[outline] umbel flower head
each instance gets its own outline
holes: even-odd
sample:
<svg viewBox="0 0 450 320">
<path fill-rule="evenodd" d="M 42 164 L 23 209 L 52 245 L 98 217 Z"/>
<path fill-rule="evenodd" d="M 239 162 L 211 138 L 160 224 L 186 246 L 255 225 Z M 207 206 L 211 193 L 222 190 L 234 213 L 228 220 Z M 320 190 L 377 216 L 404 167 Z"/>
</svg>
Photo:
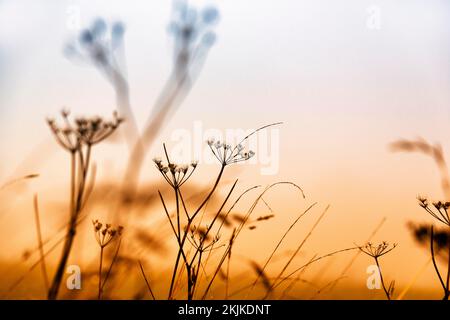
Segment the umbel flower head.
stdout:
<svg viewBox="0 0 450 320">
<path fill-rule="evenodd" d="M 359 248 L 362 252 L 376 259 L 388 253 L 394 249 L 397 245 L 397 244 L 390 245 L 390 244 L 384 241 L 383 242 L 377 245 L 373 245 L 370 241 L 364 246 Z"/>
<path fill-rule="evenodd" d="M 115 51 L 122 45 L 125 28 L 122 22 L 115 22 L 110 24 L 101 18 L 97 18 L 90 27 L 81 31 L 77 40 L 72 42 L 65 47 L 65 53 L 68 57 L 83 61 L 89 61 L 103 68 L 106 73 L 110 72 L 116 63 L 115 58 Z"/>
<path fill-rule="evenodd" d="M 198 164 L 196 161 L 191 162 L 189 165 L 185 164 L 182 165 L 169 162 L 164 164 L 161 158 L 154 158 L 153 160 L 157 168 L 161 173 L 165 179 L 172 187 L 177 188 L 181 186 L 188 180 L 195 170 Z"/>
<path fill-rule="evenodd" d="M 420 196 L 418 197 L 419 205 L 433 217 L 443 223 L 450 227 L 450 221 L 449 214 L 450 202 L 440 202 L 442 201 L 435 202 L 431 204 L 429 202 L 426 198 Z"/>
<path fill-rule="evenodd" d="M 64 109 L 61 113 L 63 120 L 63 124 L 59 125 L 54 119 L 47 119 L 48 124 L 58 143 L 65 149 L 72 152 L 76 151 L 84 145 L 92 146 L 108 138 L 118 127 L 123 121 L 123 119 L 118 117 L 116 112 L 113 113 L 113 119 L 110 121 L 106 121 L 100 117 L 90 117 L 92 118 L 83 117 L 75 118 L 73 121 L 69 118 L 70 112 Z"/>
<path fill-rule="evenodd" d="M 239 144 L 234 147 L 230 145 L 220 141 L 213 139 L 208 139 L 207 143 L 211 150 L 214 155 L 223 166 L 228 165 L 234 163 L 245 161 L 253 157 L 256 154 L 251 150 L 246 153 L 242 144 Z"/>
<path fill-rule="evenodd" d="M 187 2 L 183 1 L 175 4 L 172 21 L 170 23 L 168 29 L 171 36 L 173 37 L 175 50 L 174 54 L 175 58 L 175 65 L 177 69 L 184 70 L 199 59 L 203 58 L 205 50 L 207 50 L 214 44 L 216 37 L 213 27 L 219 21 L 219 11 L 214 7 L 206 7 L 200 10 L 190 5 Z"/>
<path fill-rule="evenodd" d="M 104 224 L 100 222 L 97 220 L 93 220 L 94 231 L 96 239 L 101 248 L 104 248 L 116 238 L 121 236 L 123 230 L 123 226 L 119 226 L 116 228 L 112 228 L 111 224 Z"/>
<path fill-rule="evenodd" d="M 190 243 L 197 249 L 202 251 L 206 251 L 207 250 L 216 244 L 220 239 L 220 234 L 216 234 L 213 238 L 208 234 L 208 230 L 209 228 L 207 224 L 205 228 L 192 225 L 189 231 L 191 236 L 187 238 Z M 205 241 L 209 241 L 209 243 L 205 245 Z"/>
</svg>

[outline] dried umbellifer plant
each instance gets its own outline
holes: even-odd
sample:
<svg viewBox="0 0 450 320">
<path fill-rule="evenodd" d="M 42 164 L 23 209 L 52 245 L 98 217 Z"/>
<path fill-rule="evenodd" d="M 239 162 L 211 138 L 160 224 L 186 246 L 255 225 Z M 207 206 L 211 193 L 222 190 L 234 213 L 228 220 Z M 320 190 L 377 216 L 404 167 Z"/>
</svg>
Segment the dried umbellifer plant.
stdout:
<svg viewBox="0 0 450 320">
<path fill-rule="evenodd" d="M 216 221 L 220 221 L 219 216 L 236 185 L 237 180 L 233 185 L 222 205 L 220 209 L 209 224 L 204 229 L 194 224 L 200 212 L 210 200 L 218 186 L 226 166 L 230 164 L 247 160 L 251 158 L 254 154 L 252 151 L 248 152 L 243 152 L 243 146 L 240 144 L 233 148 L 227 144 L 219 142 L 208 141 L 208 144 L 216 158 L 220 161 L 221 167 L 217 178 L 212 188 L 202 202 L 194 212 L 189 213 L 185 204 L 181 188 L 191 176 L 197 167 L 197 163 L 193 162 L 189 165 L 178 165 L 171 162 L 166 149 L 165 151 L 167 163 L 165 165 L 161 159 L 154 159 L 157 168 L 175 192 L 176 212 L 176 220 L 175 225 L 172 221 L 160 192 L 160 196 L 173 231 L 178 243 L 179 249 L 175 264 L 169 291 L 169 299 L 173 299 L 173 291 L 180 261 L 182 258 L 187 272 L 188 290 L 188 300 L 194 299 L 193 298 L 201 265 L 203 254 L 214 246 L 219 239 L 218 235 L 211 238 L 210 233 Z M 192 257 L 187 257 L 187 252 L 185 246 L 187 240 L 193 248 L 193 253 Z M 185 228 L 181 228 L 182 210 L 186 216 L 187 224 Z"/>
<path fill-rule="evenodd" d="M 450 237 L 446 236 L 450 233 L 450 221 L 449 216 L 450 202 L 447 201 L 450 196 L 450 178 L 447 164 L 442 146 L 438 144 L 433 145 L 422 139 L 414 140 L 400 140 L 393 143 L 391 147 L 393 151 L 415 152 L 419 152 L 429 156 L 434 160 L 440 172 L 442 189 L 447 200 L 431 203 L 425 197 L 418 197 L 420 207 L 421 207 L 434 218 L 445 225 L 447 230 L 439 230 L 437 235 L 432 225 L 429 232 L 422 226 L 415 229 L 413 225 L 412 228 L 415 232 L 416 239 L 423 244 L 423 237 L 430 235 L 430 242 L 429 240 L 431 255 L 434 268 L 444 292 L 443 300 L 448 300 L 450 296 Z M 436 261 L 436 255 L 444 248 L 448 248 L 448 252 L 447 275 L 444 281 Z M 446 243 L 442 243 L 443 238 Z"/>
<path fill-rule="evenodd" d="M 374 245 L 369 242 L 365 245 L 359 248 L 360 251 L 367 255 L 371 257 L 375 260 L 379 273 L 382 286 L 388 300 L 391 300 L 394 290 L 394 283 L 396 282 L 392 281 L 387 289 L 386 287 L 382 272 L 379 262 L 379 258 L 387 254 L 396 248 L 397 244 L 390 245 L 390 244 L 384 241 L 378 245 Z"/>
<path fill-rule="evenodd" d="M 113 266 L 116 260 L 120 247 L 121 242 L 120 242 L 123 229 L 122 225 L 117 227 L 118 228 L 113 228 L 111 224 L 104 224 L 98 221 L 99 220 L 94 220 L 93 223 L 94 229 L 94 233 L 98 244 L 100 248 L 100 255 L 98 277 L 98 300 L 102 299 L 103 290 L 106 284 L 110 274 Z M 102 282 L 103 257 L 104 249 L 110 244 L 118 237 L 119 241 L 116 251 L 103 281 Z"/>
<path fill-rule="evenodd" d="M 447 268 L 447 273 L 445 282 L 437 265 L 436 258 L 435 246 L 442 247 L 442 244 L 436 243 L 436 239 L 434 230 L 434 226 L 431 226 L 430 235 L 430 248 L 433 265 L 438 276 L 441 285 L 444 291 L 444 295 L 443 300 L 448 300 L 450 296 L 450 237 L 446 237 L 448 250 L 449 250 Z M 450 231 L 450 218 L 449 216 L 450 202 L 443 202 L 439 201 L 431 204 L 429 202 L 426 198 L 418 197 L 419 205 L 429 214 L 434 218 L 445 225 L 449 233 Z"/>
<path fill-rule="evenodd" d="M 244 151 L 244 147 L 242 143 L 252 135 L 263 129 L 276 124 L 271 124 L 260 128 L 254 131 L 234 147 L 226 143 L 210 139 L 207 143 L 211 151 L 220 164 L 220 169 L 217 177 L 211 189 L 195 211 L 189 212 L 183 196 L 182 187 L 189 179 L 197 168 L 197 162 L 193 162 L 189 165 L 179 165 L 172 162 L 164 144 L 164 149 L 166 162 L 159 158 L 154 159 L 156 167 L 173 190 L 175 198 L 176 213 L 174 222 L 171 217 L 161 192 L 158 192 L 166 214 L 178 245 L 178 253 L 175 262 L 169 290 L 168 299 L 173 299 L 176 280 L 179 270 L 180 261 L 182 262 L 186 271 L 187 279 L 187 296 L 188 300 L 193 300 L 198 283 L 200 269 L 203 267 L 202 261 L 205 252 L 214 249 L 214 245 L 220 240 L 220 234 L 211 235 L 212 230 L 216 223 L 222 221 L 220 216 L 237 183 L 237 179 L 231 188 L 228 192 L 219 209 L 214 213 L 213 217 L 204 228 L 201 225 L 203 216 L 198 220 L 199 214 L 214 194 L 220 182 L 226 167 L 232 164 L 245 161 L 253 157 L 255 153 L 252 151 Z M 186 221 L 186 225 L 182 227 L 182 220 Z M 190 250 L 185 247 L 190 244 Z M 190 256 L 187 252 L 191 252 Z"/>
<path fill-rule="evenodd" d="M 89 173 L 92 148 L 109 137 L 119 126 L 123 120 L 114 112 L 112 121 L 106 121 L 100 117 L 94 117 L 90 118 L 82 117 L 71 120 L 69 111 L 63 110 L 61 113 L 63 120 L 62 124 L 58 124 L 53 118 L 47 120 L 50 129 L 59 145 L 70 154 L 70 170 L 71 174 L 70 183 L 70 195 L 69 218 L 66 236 L 61 257 L 58 264 L 56 272 L 48 292 L 48 299 L 56 299 L 71 250 L 76 233 L 76 229 L 80 214 L 85 206 L 91 189 L 87 182 L 89 177 Z"/>
</svg>

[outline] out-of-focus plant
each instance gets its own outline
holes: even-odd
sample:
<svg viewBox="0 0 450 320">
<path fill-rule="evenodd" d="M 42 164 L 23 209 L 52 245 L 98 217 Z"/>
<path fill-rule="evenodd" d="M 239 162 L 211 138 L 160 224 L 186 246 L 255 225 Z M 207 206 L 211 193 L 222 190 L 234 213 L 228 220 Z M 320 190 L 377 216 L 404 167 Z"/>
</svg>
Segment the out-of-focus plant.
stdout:
<svg viewBox="0 0 450 320">
<path fill-rule="evenodd" d="M 133 192 L 144 160 L 149 147 L 170 116 L 184 100 L 195 82 L 207 57 L 209 50 L 216 40 L 214 28 L 219 19 L 219 11 L 214 7 L 208 6 L 200 10 L 183 0 L 178 0 L 173 3 L 171 22 L 168 27 L 168 31 L 173 43 L 173 65 L 169 77 L 151 111 L 140 135 L 130 103 L 129 85 L 126 77 L 124 47 L 124 25 L 120 22 L 109 24 L 103 19 L 99 18 L 95 20 L 91 26 L 80 33 L 77 39 L 70 42 L 65 49 L 65 54 L 74 61 L 88 62 L 96 67 L 112 85 L 116 94 L 117 105 L 120 116 L 124 117 L 127 121 L 124 127 L 128 144 L 131 149 L 125 177 L 125 188 L 127 196 Z"/>
<path fill-rule="evenodd" d="M 450 178 L 446 161 L 442 147 L 440 144 L 432 144 L 421 138 L 414 140 L 399 140 L 392 143 L 390 147 L 393 152 L 414 152 L 421 153 L 430 157 L 435 163 L 439 171 L 441 179 L 441 186 L 445 196 L 447 198 L 450 200 Z"/>
<path fill-rule="evenodd" d="M 64 50 L 66 56 L 75 62 L 87 63 L 95 66 L 100 73 L 105 77 L 112 86 L 116 95 L 117 110 L 120 116 L 127 120 L 124 126 L 127 142 L 131 148 L 135 143 L 139 136 L 138 128 L 131 107 L 130 100 L 129 85 L 126 77 L 124 47 L 124 38 L 125 28 L 122 22 L 107 23 L 104 19 L 99 18 L 94 21 L 90 27 L 81 31 L 76 39 L 74 39 L 67 44 Z"/>
<path fill-rule="evenodd" d="M 147 150 L 169 117 L 184 100 L 195 82 L 207 57 L 209 50 L 216 40 L 216 35 L 213 28 L 219 19 L 219 11 L 214 7 L 206 7 L 200 10 L 188 4 L 187 1 L 182 0 L 174 2 L 172 14 L 172 20 L 169 25 L 168 30 L 173 42 L 173 64 L 171 73 L 164 87 L 153 108 L 141 135 L 141 140 L 135 146 L 130 156 L 126 173 L 126 179 L 128 186 L 132 188 L 138 178 Z"/>
</svg>

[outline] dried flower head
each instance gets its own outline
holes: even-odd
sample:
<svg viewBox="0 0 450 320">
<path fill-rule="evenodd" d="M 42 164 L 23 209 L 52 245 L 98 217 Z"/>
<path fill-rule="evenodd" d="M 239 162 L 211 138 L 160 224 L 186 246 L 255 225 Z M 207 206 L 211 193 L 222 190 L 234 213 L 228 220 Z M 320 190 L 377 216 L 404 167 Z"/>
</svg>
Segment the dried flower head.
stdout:
<svg viewBox="0 0 450 320">
<path fill-rule="evenodd" d="M 216 234 L 213 238 L 209 233 L 210 229 L 208 225 L 204 227 L 198 227 L 194 225 L 190 225 L 190 236 L 188 240 L 196 249 L 203 252 L 213 247 L 220 239 L 220 234 Z M 210 243 L 206 244 L 207 240 Z"/>
<path fill-rule="evenodd" d="M 435 202 L 430 205 L 428 200 L 426 198 L 418 196 L 419 205 L 431 215 L 431 216 L 448 226 L 450 226 L 450 219 L 449 214 L 450 202 L 440 202 L 442 201 Z"/>
<path fill-rule="evenodd" d="M 234 147 L 218 140 L 212 139 L 208 139 L 207 143 L 211 150 L 214 155 L 223 166 L 227 165 L 248 160 L 256 154 L 252 151 L 244 152 L 244 148 L 242 144 L 239 144 Z"/>
<path fill-rule="evenodd" d="M 106 121 L 100 117 L 95 116 L 90 118 L 82 117 L 77 118 L 71 122 L 69 110 L 62 110 L 61 115 L 63 119 L 63 125 L 58 125 L 54 119 L 47 119 L 48 124 L 58 143 L 65 149 L 69 151 L 74 152 L 85 145 L 92 146 L 108 138 L 118 127 L 124 120 L 118 116 L 117 112 L 113 112 L 113 119 L 110 121 Z"/>
<path fill-rule="evenodd" d="M 158 169 L 165 179 L 172 187 L 177 188 L 181 187 L 190 177 L 196 169 L 198 163 L 194 160 L 190 165 L 182 164 L 168 163 L 164 163 L 161 158 L 154 158 L 153 161 Z"/>
<path fill-rule="evenodd" d="M 102 248 L 106 247 L 109 243 L 122 234 L 123 228 L 122 226 L 118 226 L 117 228 L 112 228 L 112 224 L 104 224 L 100 222 L 97 220 L 93 220 L 94 231 L 96 239 L 101 248 Z"/>
<path fill-rule="evenodd" d="M 390 244 L 384 241 L 383 242 L 377 245 L 373 245 L 370 241 L 364 246 L 359 248 L 362 252 L 376 259 L 388 253 L 394 249 L 395 247 L 396 249 L 397 244 L 390 245 Z"/>
</svg>

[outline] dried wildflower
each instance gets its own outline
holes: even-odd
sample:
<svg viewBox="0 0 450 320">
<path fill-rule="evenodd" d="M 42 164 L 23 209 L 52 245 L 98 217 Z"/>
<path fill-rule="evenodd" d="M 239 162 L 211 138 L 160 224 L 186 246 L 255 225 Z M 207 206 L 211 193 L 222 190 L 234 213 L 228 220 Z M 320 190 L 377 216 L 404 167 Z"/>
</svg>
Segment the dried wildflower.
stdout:
<svg viewBox="0 0 450 320">
<path fill-rule="evenodd" d="M 83 146 L 92 146 L 99 143 L 109 137 L 118 127 L 124 120 L 118 116 L 116 112 L 113 113 L 113 121 L 106 121 L 99 117 L 86 118 L 84 117 L 77 118 L 73 121 L 69 120 L 70 112 L 66 110 L 60 112 L 63 119 L 63 125 L 58 125 L 54 119 L 47 119 L 48 124 L 58 143 L 65 149 L 71 152 L 74 152 L 78 150 Z"/>
<path fill-rule="evenodd" d="M 364 246 L 359 248 L 362 252 L 374 259 L 378 268 L 381 282 L 384 291 L 388 300 L 391 300 L 394 291 L 394 287 L 395 281 L 391 282 L 388 288 L 386 288 L 381 269 L 379 262 L 379 258 L 384 255 L 390 252 L 395 248 L 396 248 L 397 244 L 390 245 L 390 244 L 384 241 L 378 245 L 374 245 L 369 242 Z"/>
<path fill-rule="evenodd" d="M 429 207 L 428 206 L 428 200 L 424 197 L 418 196 L 419 205 L 423 208 Z"/>
<path fill-rule="evenodd" d="M 379 244 L 374 246 L 373 244 L 369 242 L 364 246 L 359 248 L 362 252 L 374 258 L 378 258 L 388 253 L 394 249 L 397 245 L 397 244 L 390 245 L 387 242 L 383 241 L 383 242 Z"/>
<path fill-rule="evenodd" d="M 448 253 L 448 259 L 447 266 L 448 264 L 447 281 L 444 281 L 435 259 L 436 256 L 442 248 L 447 247 L 450 249 L 448 231 L 440 232 L 439 230 L 436 234 L 432 225 L 430 231 L 430 248 L 433 265 L 438 276 L 442 287 L 444 291 L 444 300 L 448 300 L 450 296 L 450 288 L 449 284 L 450 270 L 450 250 Z M 449 214 L 450 202 L 444 202 L 438 201 L 431 204 L 430 206 L 427 199 L 422 197 L 418 197 L 419 205 L 433 217 L 447 226 L 450 227 L 450 218 Z M 416 238 L 424 239 L 422 238 L 429 233 L 421 227 L 416 233 Z M 438 252 L 435 252 L 435 247 L 437 248 Z"/>
<path fill-rule="evenodd" d="M 102 279 L 102 274 L 103 258 L 104 248 L 109 244 L 115 239 L 121 236 L 123 229 L 122 225 L 117 227 L 118 228 L 113 228 L 111 224 L 103 224 L 97 220 L 93 220 L 94 232 L 96 239 L 100 247 L 100 260 L 98 274 L 98 300 L 102 299 L 103 288 L 104 288 L 113 265 L 117 257 L 118 252 L 120 248 L 120 240 L 115 254 L 108 271 L 103 281 Z"/>
<path fill-rule="evenodd" d="M 449 214 L 450 202 L 443 202 L 439 201 L 435 202 L 430 205 L 427 199 L 423 197 L 418 197 L 419 205 L 424 209 L 433 217 L 446 225 L 450 227 L 450 221 Z"/>
<path fill-rule="evenodd" d="M 192 245 L 199 251 L 205 252 L 206 251 L 214 246 L 220 239 L 220 234 L 216 234 L 213 238 L 209 233 L 210 229 L 208 225 L 204 227 L 198 227 L 194 225 L 193 224 L 190 228 L 190 238 L 189 240 Z M 205 246 L 205 241 L 211 241 L 206 245 Z"/>
<path fill-rule="evenodd" d="M 103 224 L 97 220 L 93 220 L 92 222 L 94 227 L 94 231 L 96 239 L 101 248 L 105 247 L 115 239 L 116 237 L 121 236 L 123 230 L 123 226 L 119 226 L 116 228 L 112 228 L 111 224 Z"/>
<path fill-rule="evenodd" d="M 170 163 L 166 164 L 159 158 L 152 159 L 153 160 L 157 168 L 166 180 L 172 187 L 177 188 L 181 187 L 190 177 L 196 169 L 198 162 L 194 161 L 189 165 L 184 164 L 180 165 L 181 164 Z"/>
<path fill-rule="evenodd" d="M 214 155 L 223 166 L 225 166 L 234 163 L 245 161 L 253 157 L 256 154 L 252 151 L 244 152 L 244 148 L 241 143 L 234 147 L 228 144 L 218 141 L 213 140 L 215 139 L 208 139 L 207 143 L 211 150 Z"/>
</svg>

